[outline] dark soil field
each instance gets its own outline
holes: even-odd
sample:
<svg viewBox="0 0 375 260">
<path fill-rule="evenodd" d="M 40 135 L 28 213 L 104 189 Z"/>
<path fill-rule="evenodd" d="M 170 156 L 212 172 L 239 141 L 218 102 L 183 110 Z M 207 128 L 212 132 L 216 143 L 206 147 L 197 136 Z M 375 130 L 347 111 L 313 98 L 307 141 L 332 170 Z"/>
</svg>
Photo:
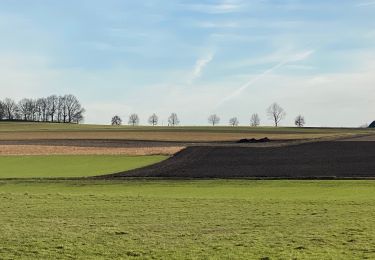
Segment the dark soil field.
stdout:
<svg viewBox="0 0 375 260">
<path fill-rule="evenodd" d="M 347 139 L 343 139 L 342 141 L 355 141 L 355 142 L 359 141 L 366 142 L 375 142 L 375 135 L 363 135 L 365 136 L 360 136 Z"/>
<path fill-rule="evenodd" d="M 310 143 L 280 147 L 210 147 L 204 146 L 188 147 L 166 161 L 141 169 L 106 176 L 106 178 L 141 177 L 189 178 L 289 178 L 293 179 L 326 178 L 375 178 L 375 142 L 373 137 L 367 137 L 356 140 L 351 140 L 347 142 L 337 141 Z"/>
</svg>

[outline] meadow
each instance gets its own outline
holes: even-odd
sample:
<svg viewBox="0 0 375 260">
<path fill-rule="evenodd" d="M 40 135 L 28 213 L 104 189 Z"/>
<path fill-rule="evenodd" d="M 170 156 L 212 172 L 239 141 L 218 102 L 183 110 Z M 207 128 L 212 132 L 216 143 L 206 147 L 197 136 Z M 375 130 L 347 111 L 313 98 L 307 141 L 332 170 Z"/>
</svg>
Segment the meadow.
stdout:
<svg viewBox="0 0 375 260">
<path fill-rule="evenodd" d="M 0 181 L 0 259 L 54 259 L 58 258 L 95 259 L 100 258 L 121 259 L 375 259 L 375 223 L 372 218 L 375 207 L 375 181 L 297 181 L 203 180 L 197 181 L 135 180 L 121 181 L 67 180 L 63 181 L 31 180 Z"/>
<path fill-rule="evenodd" d="M 375 211 L 375 182 L 370 180 L 364 181 L 349 181 L 225 180 L 183 180 L 141 179 L 99 180 L 86 177 L 124 171 L 155 163 L 169 157 L 163 156 L 87 155 L 24 155 L 0 156 L 0 259 L 232 259 L 375 259 L 375 223 L 372 219 Z M 105 140 L 139 140 L 192 142 L 197 141 L 233 141 L 241 138 L 266 137 L 278 140 L 345 137 L 373 133 L 371 130 L 343 128 L 199 127 L 145 127 L 49 124 L 39 123 L 16 123 L 0 122 L 0 147 L 13 146 L 23 151 L 42 141 L 41 149 L 47 149 L 50 139 L 60 140 L 77 139 L 85 144 Z M 67 148 L 77 149 L 72 146 L 60 146 Z"/>
<path fill-rule="evenodd" d="M 93 176 L 114 173 L 137 168 L 156 163 L 167 158 L 166 156 L 134 156 L 112 155 L 49 155 L 47 156 L 0 156 L 0 178 L 60 178 L 83 177 Z"/>
</svg>

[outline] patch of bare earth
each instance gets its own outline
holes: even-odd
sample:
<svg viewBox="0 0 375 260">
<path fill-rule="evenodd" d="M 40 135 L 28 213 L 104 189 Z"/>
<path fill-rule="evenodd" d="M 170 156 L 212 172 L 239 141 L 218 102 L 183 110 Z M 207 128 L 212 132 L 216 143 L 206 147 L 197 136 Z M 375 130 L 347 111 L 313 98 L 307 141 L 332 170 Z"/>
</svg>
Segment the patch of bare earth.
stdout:
<svg viewBox="0 0 375 260">
<path fill-rule="evenodd" d="M 178 152 L 185 147 L 174 146 L 166 147 L 101 147 L 89 147 L 67 146 L 59 146 L 37 145 L 0 145 L 0 156 L 9 155 L 130 155 L 134 156 L 149 155 L 172 155 Z"/>
<path fill-rule="evenodd" d="M 0 140 L 38 140 L 42 139 L 49 140 L 72 140 L 76 139 L 89 140 L 95 140 L 99 139 L 106 140 L 133 140 L 156 141 L 167 141 L 190 142 L 207 142 L 230 141 L 236 141 L 245 138 L 249 139 L 254 138 L 258 139 L 266 137 L 272 140 L 284 140 L 307 139 L 312 139 L 328 137 L 336 137 L 341 136 L 341 134 L 333 133 L 284 133 L 256 132 L 252 133 L 240 132 L 235 133 L 217 132 L 219 133 L 211 132 L 162 132 L 138 131 L 134 132 L 126 131 L 119 131 L 115 132 L 107 131 L 64 131 L 60 132 L 56 131 L 46 131 L 34 132 L 0 132 Z"/>
<path fill-rule="evenodd" d="M 202 146 L 189 147 L 169 159 L 157 164 L 125 172 L 99 177 L 104 178 L 150 177 L 155 178 L 225 178 L 256 178 L 265 179 L 269 178 L 304 179 L 320 179 L 375 178 L 375 146 L 373 141 L 353 141 L 349 142 L 335 141 L 306 143 L 281 147 L 224 147 Z"/>
</svg>

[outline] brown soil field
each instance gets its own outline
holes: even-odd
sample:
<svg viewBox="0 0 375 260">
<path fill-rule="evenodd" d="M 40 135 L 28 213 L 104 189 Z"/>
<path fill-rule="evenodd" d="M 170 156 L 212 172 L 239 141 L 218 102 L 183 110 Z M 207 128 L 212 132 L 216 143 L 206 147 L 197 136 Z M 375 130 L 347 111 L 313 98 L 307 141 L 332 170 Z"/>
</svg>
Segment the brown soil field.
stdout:
<svg viewBox="0 0 375 260">
<path fill-rule="evenodd" d="M 88 139 L 84 140 L 78 139 L 67 139 L 59 140 L 61 139 L 42 140 L 33 139 L 29 140 L 0 140 L 0 145 L 35 145 L 58 146 L 65 146 L 88 147 L 97 147 L 120 148 L 132 148 L 155 147 L 166 147 L 187 146 L 193 143 L 179 142 L 174 142 L 152 141 L 143 141 L 121 140 L 100 140 Z"/>
<path fill-rule="evenodd" d="M 47 140 L 72 140 L 76 139 L 83 140 L 133 140 L 156 141 L 204 142 L 227 141 L 233 141 L 245 138 L 249 139 L 254 138 L 258 139 L 267 137 L 273 140 L 285 140 L 308 139 L 313 139 L 327 137 L 351 136 L 351 133 L 295 133 L 291 132 L 287 133 L 258 132 L 251 133 L 247 132 L 200 132 L 196 131 L 192 132 L 184 131 L 182 132 L 178 131 L 174 132 L 170 131 L 163 132 L 141 131 L 44 131 L 5 131 L 7 132 L 2 131 L 0 134 L 0 140 L 39 140 L 43 139 Z"/>
<path fill-rule="evenodd" d="M 6 145 L 0 144 L 0 156 L 11 155 L 173 155 L 185 147 L 172 146 L 166 147 L 159 146 L 149 147 L 92 147 L 70 146 L 61 146 L 39 145 Z"/>
<path fill-rule="evenodd" d="M 172 155 L 178 152 L 188 146 L 218 146 L 229 147 L 233 146 L 238 147 L 260 147 L 283 146 L 306 141 L 303 140 L 294 140 L 274 141 L 266 143 L 258 143 L 238 144 L 235 142 L 185 142 L 163 141 L 144 141 L 122 140 L 92 140 L 88 139 L 84 140 L 78 139 L 69 139 L 61 140 L 57 139 L 45 140 L 32 140 L 0 140 L 0 156 L 5 155 L 85 155 L 106 155 L 110 154 L 135 155 Z"/>
<path fill-rule="evenodd" d="M 125 178 L 129 177 L 176 178 L 266 178 L 316 179 L 364 178 L 375 178 L 375 142 L 367 141 L 351 142 L 330 141 L 328 142 L 320 142 L 280 147 L 210 147 L 206 146 L 188 147 L 167 160 L 157 164 L 140 169 L 106 176 L 98 178 Z"/>
</svg>

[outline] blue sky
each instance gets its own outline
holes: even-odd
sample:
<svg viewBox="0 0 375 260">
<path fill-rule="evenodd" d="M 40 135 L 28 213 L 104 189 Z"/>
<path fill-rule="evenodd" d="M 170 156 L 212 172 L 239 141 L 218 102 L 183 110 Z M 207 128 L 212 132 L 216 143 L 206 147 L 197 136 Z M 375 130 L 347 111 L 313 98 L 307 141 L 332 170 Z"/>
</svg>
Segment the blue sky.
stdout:
<svg viewBox="0 0 375 260">
<path fill-rule="evenodd" d="M 237 116 L 243 126 L 248 124 L 251 113 L 259 113 L 263 125 L 271 125 L 265 113 L 267 107 L 273 102 L 278 102 L 288 113 L 281 125 L 292 125 L 296 115 L 303 113 L 309 126 L 357 126 L 375 120 L 375 0 L 314 0 L 212 0 L 208 1 L 158 0 L 139 1 L 127 0 L 62 0 L 1 0 L 0 5 L 0 96 L 17 98 L 70 93 L 78 96 L 87 110 L 85 123 L 107 123 L 115 113 L 126 119 L 130 113 L 138 113 L 144 124 L 149 115 L 156 112 L 164 123 L 171 112 L 176 112 L 183 124 L 192 125 L 207 124 L 208 114 L 217 113 L 221 118 L 221 124 L 226 125 L 230 117 Z"/>
</svg>

